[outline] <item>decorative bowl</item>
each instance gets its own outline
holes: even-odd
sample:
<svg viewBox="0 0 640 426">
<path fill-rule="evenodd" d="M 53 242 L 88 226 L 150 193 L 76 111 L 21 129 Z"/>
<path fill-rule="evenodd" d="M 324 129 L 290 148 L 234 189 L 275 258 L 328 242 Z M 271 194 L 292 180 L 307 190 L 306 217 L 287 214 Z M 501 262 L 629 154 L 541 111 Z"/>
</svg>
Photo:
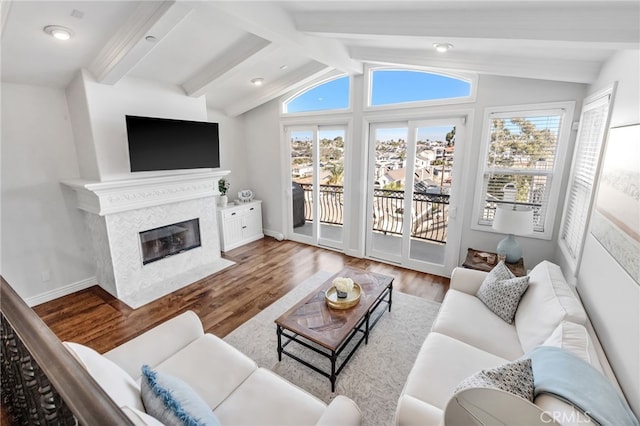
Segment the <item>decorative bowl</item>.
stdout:
<svg viewBox="0 0 640 426">
<path fill-rule="evenodd" d="M 358 304 L 360 300 L 362 292 L 361 287 L 355 282 L 353 287 L 348 293 L 346 298 L 338 298 L 337 290 L 335 286 L 333 286 L 326 290 L 325 295 L 326 302 L 329 307 L 335 309 L 348 309 Z"/>
</svg>

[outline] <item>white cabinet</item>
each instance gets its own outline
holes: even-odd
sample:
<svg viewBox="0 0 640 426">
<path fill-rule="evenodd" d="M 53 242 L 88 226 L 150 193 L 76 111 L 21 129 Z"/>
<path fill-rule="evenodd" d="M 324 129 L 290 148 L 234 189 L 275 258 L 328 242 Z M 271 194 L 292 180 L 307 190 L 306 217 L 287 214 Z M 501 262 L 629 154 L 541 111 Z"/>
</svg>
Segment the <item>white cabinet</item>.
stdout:
<svg viewBox="0 0 640 426">
<path fill-rule="evenodd" d="M 218 220 L 220 229 L 221 251 L 228 251 L 232 249 L 264 237 L 262 226 L 261 201 L 255 200 L 250 202 L 218 208 Z"/>
</svg>

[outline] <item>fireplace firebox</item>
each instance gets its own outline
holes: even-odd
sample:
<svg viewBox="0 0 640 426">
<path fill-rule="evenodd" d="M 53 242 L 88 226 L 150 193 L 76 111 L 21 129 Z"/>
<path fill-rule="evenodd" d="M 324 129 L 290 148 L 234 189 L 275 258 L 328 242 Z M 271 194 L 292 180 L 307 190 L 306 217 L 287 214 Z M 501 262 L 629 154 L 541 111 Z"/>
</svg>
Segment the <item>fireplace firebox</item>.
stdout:
<svg viewBox="0 0 640 426">
<path fill-rule="evenodd" d="M 140 237 L 143 265 L 145 265 L 176 254 L 201 246 L 199 220 L 198 218 L 148 230 L 139 233 Z"/>
</svg>

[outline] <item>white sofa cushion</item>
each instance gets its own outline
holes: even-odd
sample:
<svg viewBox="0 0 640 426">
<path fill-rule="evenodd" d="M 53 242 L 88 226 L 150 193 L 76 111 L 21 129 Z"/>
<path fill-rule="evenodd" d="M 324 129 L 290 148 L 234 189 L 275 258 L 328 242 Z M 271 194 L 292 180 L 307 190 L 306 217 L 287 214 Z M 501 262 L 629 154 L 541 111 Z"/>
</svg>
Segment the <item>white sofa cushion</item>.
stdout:
<svg viewBox="0 0 640 426">
<path fill-rule="evenodd" d="M 395 424 L 398 426 L 437 426 L 443 424 L 444 416 L 443 410 L 417 398 L 407 395 L 403 395 L 399 400 L 395 415 Z"/>
<path fill-rule="evenodd" d="M 430 332 L 421 348 L 405 385 L 404 395 L 408 395 L 429 403 L 439 409 L 444 409 L 448 401 L 461 381 L 479 370 L 492 368 L 506 363 L 510 361 L 494 355 L 458 340 L 436 332 Z"/>
<path fill-rule="evenodd" d="M 122 410 L 132 423 L 136 426 L 165 426 L 156 419 L 145 412 L 126 406 L 123 406 Z"/>
<path fill-rule="evenodd" d="M 187 383 L 171 375 L 151 369 L 148 365 L 144 365 L 142 369 L 141 386 L 141 395 L 146 411 L 167 426 L 182 426 L 186 424 L 214 426 L 220 426 L 220 423 L 206 403 Z"/>
<path fill-rule="evenodd" d="M 437 317 L 432 327 L 432 331 L 447 335 L 507 360 L 514 360 L 523 355 L 522 349 L 515 326 L 507 323 L 494 314 L 476 297 L 461 291 L 450 289 L 446 294 Z"/>
<path fill-rule="evenodd" d="M 316 426 L 334 426 L 339 424 L 342 425 L 357 425 L 361 424 L 362 418 L 362 414 L 356 403 L 348 397 L 342 395 L 338 395 L 332 399 L 327 407 L 324 411 L 320 419 L 316 422 Z"/>
<path fill-rule="evenodd" d="M 286 426 L 313 425 L 317 423 L 326 409 L 326 405 L 320 400 L 307 392 L 284 380 L 269 370 L 260 367 L 234 392 L 217 407 L 214 412 L 222 425 L 231 424 L 238 426 L 250 426 L 261 425 Z"/>
<path fill-rule="evenodd" d="M 545 346 L 552 346 L 561 348 L 571 352 L 591 365 L 597 370 L 604 374 L 603 370 L 598 358 L 594 343 L 593 343 L 585 326 L 568 321 L 562 321 L 557 327 L 551 335 L 547 338 L 543 344 Z"/>
<path fill-rule="evenodd" d="M 201 396 L 211 409 L 215 409 L 221 402 L 239 386 L 257 369 L 256 363 L 241 352 L 214 335 L 205 334 L 156 367 L 156 370 L 175 376 L 189 384 L 197 394 Z"/>
<path fill-rule="evenodd" d="M 130 376 L 136 380 L 140 378 L 142 365 L 146 364 L 154 367 L 193 341 L 204 335 L 203 326 L 198 316 L 192 311 L 187 311 L 170 319 L 102 355 L 113 361 L 126 371 Z"/>
<path fill-rule="evenodd" d="M 69 342 L 62 342 L 67 349 L 82 365 L 118 406 L 127 406 L 144 411 L 144 407 L 140 395 L 140 387 L 125 371 L 116 364 L 90 348 L 77 343 Z"/>
<path fill-rule="evenodd" d="M 561 321 L 566 320 L 581 324 L 585 324 L 587 320 L 587 315 L 581 303 L 576 297 L 565 280 L 559 266 L 547 261 L 542 261 L 530 272 L 529 286 L 521 300 L 515 316 L 515 323 L 518 335 L 522 348 L 525 353 L 542 344 L 552 333 Z"/>
</svg>

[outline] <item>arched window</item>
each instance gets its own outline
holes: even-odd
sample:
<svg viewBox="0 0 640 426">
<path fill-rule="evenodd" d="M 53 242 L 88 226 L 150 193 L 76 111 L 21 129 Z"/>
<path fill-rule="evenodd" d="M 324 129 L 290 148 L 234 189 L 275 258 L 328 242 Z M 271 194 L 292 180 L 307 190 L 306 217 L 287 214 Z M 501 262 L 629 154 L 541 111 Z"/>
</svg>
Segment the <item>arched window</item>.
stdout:
<svg viewBox="0 0 640 426">
<path fill-rule="evenodd" d="M 336 110 L 349 108 L 349 76 L 341 76 L 331 80 L 323 82 L 296 95 L 283 103 L 283 113 L 293 113 L 319 111 Z"/>
<path fill-rule="evenodd" d="M 380 106 L 414 102 L 424 102 L 460 98 L 470 98 L 472 91 L 472 86 L 470 80 L 445 75 L 415 70 L 401 69 L 373 69 L 370 75 L 371 80 L 369 102 L 369 106 Z"/>
</svg>

